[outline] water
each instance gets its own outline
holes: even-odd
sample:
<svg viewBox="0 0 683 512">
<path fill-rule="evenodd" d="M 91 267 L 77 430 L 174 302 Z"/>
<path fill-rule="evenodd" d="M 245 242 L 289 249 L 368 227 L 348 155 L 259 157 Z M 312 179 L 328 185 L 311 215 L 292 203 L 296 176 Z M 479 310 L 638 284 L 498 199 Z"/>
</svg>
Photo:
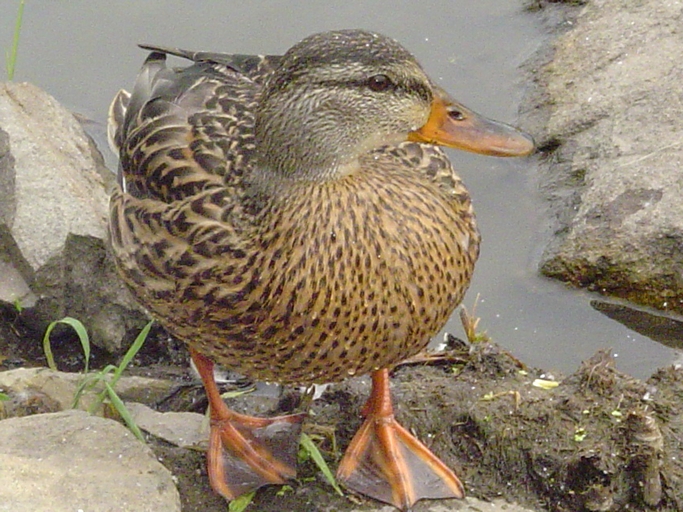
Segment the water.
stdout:
<svg viewBox="0 0 683 512">
<path fill-rule="evenodd" d="M 373 2 L 331 1 L 314 5 L 301 1 L 272 1 L 256 3 L 226 1 L 96 0 L 71 0 L 67 2 L 35 0 L 26 4 L 15 81 L 31 81 L 48 91 L 69 108 L 95 121 L 91 129 L 102 147 L 108 103 L 119 88 L 130 88 L 146 54 L 134 45 L 144 42 L 192 49 L 246 53 L 281 53 L 304 36 L 323 30 L 343 28 L 369 28 L 395 37 L 416 55 L 430 75 L 459 100 L 479 113 L 513 124 L 524 86 L 518 67 L 535 51 L 545 36 L 536 16 L 523 12 L 521 0 L 377 1 Z M 451 154 L 473 196 L 483 237 L 482 255 L 465 303 L 469 308 L 478 294 L 481 298 L 477 311 L 483 329 L 517 356 L 533 366 L 569 372 L 600 348 L 613 347 L 620 369 L 643 378 L 657 367 L 672 362 L 677 352 L 632 331 L 592 309 L 589 303 L 593 296 L 538 277 L 536 269 L 545 230 L 544 207 L 533 184 L 534 160 L 503 160 L 455 152 Z M 4 1 L 0 26 L 0 48 L 10 48 L 16 2 Z M 457 314 L 446 329 L 462 336 Z"/>
</svg>

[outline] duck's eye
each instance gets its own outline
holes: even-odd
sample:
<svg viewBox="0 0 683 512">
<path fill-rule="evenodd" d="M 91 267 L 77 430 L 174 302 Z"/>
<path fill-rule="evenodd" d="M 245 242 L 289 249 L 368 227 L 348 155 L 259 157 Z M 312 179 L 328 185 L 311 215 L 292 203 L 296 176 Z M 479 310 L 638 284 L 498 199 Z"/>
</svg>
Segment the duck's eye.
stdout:
<svg viewBox="0 0 683 512">
<path fill-rule="evenodd" d="M 394 85 L 391 80 L 387 75 L 382 74 L 378 74 L 373 76 L 368 79 L 368 86 L 372 91 L 379 92 L 385 91 Z"/>
</svg>

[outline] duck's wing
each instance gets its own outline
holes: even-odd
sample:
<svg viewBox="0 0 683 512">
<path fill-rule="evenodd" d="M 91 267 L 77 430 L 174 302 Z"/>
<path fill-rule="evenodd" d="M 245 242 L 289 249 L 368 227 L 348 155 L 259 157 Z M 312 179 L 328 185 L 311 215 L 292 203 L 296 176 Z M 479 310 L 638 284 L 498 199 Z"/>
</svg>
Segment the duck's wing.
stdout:
<svg viewBox="0 0 683 512">
<path fill-rule="evenodd" d="M 123 126 L 127 109 L 130 101 L 131 93 L 123 89 L 118 91 L 109 107 L 108 115 L 107 130 L 108 143 L 111 150 L 118 156 L 122 144 Z"/>
<path fill-rule="evenodd" d="M 140 47 L 151 51 L 179 57 L 198 62 L 208 62 L 225 66 L 234 70 L 242 74 L 257 83 L 262 84 L 268 76 L 270 76 L 279 65 L 282 59 L 281 55 L 258 55 L 230 54 L 214 52 L 200 52 L 184 50 L 176 48 L 144 44 L 141 44 Z"/>
<path fill-rule="evenodd" d="M 244 171 L 250 168 L 254 150 L 253 137 L 255 98 L 261 87 L 257 79 L 262 80 L 267 72 L 267 58 L 241 56 L 228 65 L 229 55 L 197 53 L 161 48 L 152 50 L 141 69 L 131 94 L 121 90 L 110 107 L 108 133 L 110 142 L 120 157 L 119 182 L 123 190 L 138 198 L 152 198 L 168 202 L 185 198 L 207 188 L 218 186 L 239 186 Z M 186 68 L 167 68 L 166 61 L 167 54 L 199 58 Z M 216 59 L 210 60 L 207 55 L 214 55 Z"/>
<path fill-rule="evenodd" d="M 242 177 L 251 168 L 254 151 L 253 134 L 255 99 L 261 87 L 253 79 L 226 65 L 210 61 L 194 62 L 184 69 L 166 67 L 166 53 L 153 50 L 144 63 L 131 93 L 120 92 L 110 108 L 110 138 L 119 152 L 119 183 L 110 200 L 110 227 L 112 246 L 122 274 L 140 296 L 141 300 L 159 315 L 172 317 L 179 314 L 172 304 L 189 305 L 218 290 L 227 296 L 234 292 L 231 286 L 218 286 L 211 279 L 217 258 L 228 267 L 243 265 L 247 252 L 245 248 L 252 241 L 250 213 L 245 211 Z"/>
</svg>

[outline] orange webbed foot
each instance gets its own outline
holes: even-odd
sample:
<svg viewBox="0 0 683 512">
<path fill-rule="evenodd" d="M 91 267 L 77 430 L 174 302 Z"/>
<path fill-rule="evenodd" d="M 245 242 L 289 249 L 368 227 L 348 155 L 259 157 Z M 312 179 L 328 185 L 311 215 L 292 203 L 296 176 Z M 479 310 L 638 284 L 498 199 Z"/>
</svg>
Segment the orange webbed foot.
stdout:
<svg viewBox="0 0 683 512">
<path fill-rule="evenodd" d="M 267 418 L 258 418 L 237 413 L 229 409 L 223 401 L 213 376 L 213 362 L 196 351 L 191 349 L 191 356 L 203 381 L 210 407 L 211 426 L 208 452 L 207 453 L 209 478 L 213 489 L 227 499 L 234 499 L 243 494 L 269 484 L 282 484 L 296 476 L 296 460 L 302 423 L 306 416 L 304 413 Z"/>
<path fill-rule="evenodd" d="M 229 417 L 212 420 L 209 448 L 207 453 L 209 478 L 213 489 L 228 499 L 232 499 L 265 485 L 274 484 L 283 484 L 288 480 L 296 477 L 296 461 L 302 422 L 306 414 L 299 414 L 265 419 L 242 415 L 230 411 Z"/>
<path fill-rule="evenodd" d="M 416 501 L 423 499 L 464 498 L 464 488 L 458 477 L 423 444 L 398 423 L 394 418 L 389 391 L 387 370 L 380 370 L 373 373 L 373 390 L 364 411 L 365 421 L 353 439 L 338 469 L 337 477 L 347 488 L 393 505 L 402 510 L 409 510 Z"/>
</svg>

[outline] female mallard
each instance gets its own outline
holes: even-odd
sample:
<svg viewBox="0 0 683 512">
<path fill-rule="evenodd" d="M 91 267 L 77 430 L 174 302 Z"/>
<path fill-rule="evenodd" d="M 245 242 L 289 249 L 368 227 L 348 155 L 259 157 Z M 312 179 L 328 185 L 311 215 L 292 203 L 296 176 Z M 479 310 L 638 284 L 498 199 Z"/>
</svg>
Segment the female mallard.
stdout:
<svg viewBox="0 0 683 512">
<path fill-rule="evenodd" d="M 111 239 L 119 270 L 137 298 L 169 332 L 186 341 L 204 382 L 211 407 L 212 424 L 208 457 L 210 479 L 214 489 L 229 499 L 267 483 L 281 483 L 295 475 L 294 456 L 302 414 L 262 420 L 230 411 L 220 398 L 211 372 L 214 361 L 259 380 L 301 384 L 332 381 L 372 372 L 372 393 L 364 410 L 365 422 L 352 442 L 338 470 L 338 478 L 350 488 L 407 510 L 419 498 L 463 497 L 463 486 L 453 472 L 393 419 L 387 367 L 422 350 L 460 302 L 469 283 L 480 242 L 468 194 L 444 153 L 434 143 L 497 156 L 524 156 L 533 150 L 531 139 L 512 128 L 482 118 L 458 104 L 431 82 L 412 55 L 392 39 L 366 31 L 348 30 L 311 35 L 282 56 L 253 57 L 152 48 L 131 94 L 120 91 L 110 110 L 110 140 L 120 155 L 119 184 L 111 199 Z M 166 53 L 195 61 L 185 69 L 167 69 Z"/>
</svg>

